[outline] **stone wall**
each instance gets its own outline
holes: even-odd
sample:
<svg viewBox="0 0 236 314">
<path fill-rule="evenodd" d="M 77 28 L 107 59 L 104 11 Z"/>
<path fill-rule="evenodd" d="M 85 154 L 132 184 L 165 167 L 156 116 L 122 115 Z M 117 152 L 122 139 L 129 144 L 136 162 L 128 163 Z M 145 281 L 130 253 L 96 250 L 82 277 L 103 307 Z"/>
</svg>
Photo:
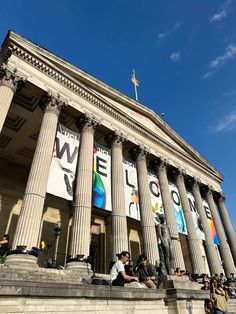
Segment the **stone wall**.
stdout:
<svg viewBox="0 0 236 314">
<path fill-rule="evenodd" d="M 153 313 L 172 314 L 176 313 L 185 314 L 204 314 L 203 300 L 208 297 L 208 293 L 204 291 L 193 289 L 186 289 L 186 284 L 181 288 L 173 288 L 153 290 L 149 289 L 140 289 L 117 287 L 91 285 L 80 277 L 78 273 L 70 271 L 64 271 L 44 269 L 33 270 L 35 271 L 12 269 L 2 266 L 0 269 L 0 312 L 3 313 L 130 313 L 142 313 L 147 310 L 149 314 Z"/>
</svg>

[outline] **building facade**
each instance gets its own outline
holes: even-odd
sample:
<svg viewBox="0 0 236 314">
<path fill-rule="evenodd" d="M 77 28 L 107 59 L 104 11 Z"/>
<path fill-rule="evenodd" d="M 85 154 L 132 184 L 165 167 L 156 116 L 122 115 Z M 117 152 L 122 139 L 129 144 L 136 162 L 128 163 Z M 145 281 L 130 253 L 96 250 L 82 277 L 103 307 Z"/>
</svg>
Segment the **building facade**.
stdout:
<svg viewBox="0 0 236 314">
<path fill-rule="evenodd" d="M 174 266 L 198 274 L 224 272 L 229 279 L 235 273 L 236 253 L 236 243 L 233 228 L 225 206 L 225 197 L 220 186 L 223 179 L 222 174 L 209 163 L 152 110 L 126 96 L 67 62 L 28 40 L 13 32 L 9 32 L 2 46 L 0 61 L 1 65 L 0 90 L 0 233 L 10 235 L 11 251 L 4 263 L 10 267 L 33 267 L 44 266 L 49 254 L 57 263 L 69 269 L 80 270 L 84 267 L 83 259 L 90 255 L 93 269 L 101 273 L 107 273 L 111 262 L 115 260 L 115 254 L 124 250 L 129 250 L 134 261 L 143 251 L 151 262 L 160 261 L 158 246 L 159 241 L 157 231 L 158 215 L 164 214 L 171 234 Z M 67 163 L 74 167 L 72 170 L 62 165 L 62 158 L 67 158 Z M 39 251 L 42 240 L 47 244 L 46 249 Z M 64 181 L 64 193 L 58 187 Z M 59 224 L 60 237 L 54 227 Z"/>
</svg>

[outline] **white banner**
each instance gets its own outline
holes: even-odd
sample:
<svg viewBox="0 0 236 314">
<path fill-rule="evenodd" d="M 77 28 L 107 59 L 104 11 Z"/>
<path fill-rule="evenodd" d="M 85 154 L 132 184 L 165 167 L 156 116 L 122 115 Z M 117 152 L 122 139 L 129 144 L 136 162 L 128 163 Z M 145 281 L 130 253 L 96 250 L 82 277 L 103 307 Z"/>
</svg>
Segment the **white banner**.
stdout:
<svg viewBox="0 0 236 314">
<path fill-rule="evenodd" d="M 173 203 L 175 218 L 177 226 L 178 232 L 183 234 L 187 234 L 187 230 L 185 220 L 181 202 L 180 199 L 179 192 L 177 188 L 174 184 L 170 183 L 169 182 L 169 187 Z"/>
<path fill-rule="evenodd" d="M 78 155 L 79 145 L 79 134 L 71 130 L 60 124 L 58 124 L 53 153 L 47 186 L 47 192 L 54 195 L 61 197 L 68 200 L 73 200 L 73 188 L 76 169 Z"/>
<path fill-rule="evenodd" d="M 199 214 L 197 208 L 195 204 L 195 200 L 193 194 L 188 191 L 187 192 L 187 196 L 189 201 L 190 209 L 191 210 L 194 223 L 196 232 L 198 239 L 203 240 L 205 240 L 205 236 L 203 228 Z"/>
<path fill-rule="evenodd" d="M 158 215 L 162 214 L 163 215 L 164 213 L 161 195 L 160 189 L 160 185 L 159 180 L 155 174 L 149 173 L 148 176 L 149 186 L 151 198 L 152 209 L 156 225 L 157 223 L 158 225 L 159 221 Z"/>
<path fill-rule="evenodd" d="M 136 167 L 134 163 L 127 161 L 129 160 L 125 160 L 123 161 L 124 171 L 124 178 L 125 194 L 126 212 L 127 216 L 128 216 L 137 220 L 140 220 L 139 196 L 138 194 L 137 173 Z"/>
<path fill-rule="evenodd" d="M 110 149 L 104 147 L 98 144 L 95 144 L 94 149 L 94 158 L 93 181 L 93 200 L 92 202 L 94 206 L 110 211 L 112 210 L 111 199 L 111 156 Z"/>
</svg>

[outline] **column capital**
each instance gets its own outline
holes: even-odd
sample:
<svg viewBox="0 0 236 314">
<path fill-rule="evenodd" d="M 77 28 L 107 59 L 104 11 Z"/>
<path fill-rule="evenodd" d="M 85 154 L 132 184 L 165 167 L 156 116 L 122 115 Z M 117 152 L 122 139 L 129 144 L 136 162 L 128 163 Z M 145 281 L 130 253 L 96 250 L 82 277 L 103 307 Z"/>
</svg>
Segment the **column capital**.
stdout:
<svg viewBox="0 0 236 314">
<path fill-rule="evenodd" d="M 225 201 L 227 197 L 226 196 L 224 192 L 222 191 L 218 193 L 220 199 L 224 200 Z"/>
<path fill-rule="evenodd" d="M 206 196 L 210 197 L 209 196 L 213 198 L 214 189 L 211 185 L 207 185 L 205 189 L 206 193 Z"/>
<path fill-rule="evenodd" d="M 134 160 L 146 160 L 146 156 L 151 153 L 150 152 L 149 149 L 145 146 L 141 144 L 137 146 L 130 151 L 131 155 L 136 159 Z"/>
<path fill-rule="evenodd" d="M 65 108 L 68 104 L 68 103 L 65 99 L 61 98 L 60 94 L 57 94 L 55 97 L 49 90 L 49 92 L 41 97 L 39 104 L 41 109 L 45 112 L 52 112 L 59 116 L 60 112 L 65 109 Z"/>
<path fill-rule="evenodd" d="M 215 198 L 219 201 L 223 201 L 223 203 L 226 199 L 226 195 L 222 192 L 224 191 L 220 191 L 215 193 Z"/>
<path fill-rule="evenodd" d="M 0 86 L 6 86 L 11 89 L 13 93 L 20 90 L 23 86 L 26 80 L 26 77 L 24 77 L 17 75 L 17 69 L 12 69 L 4 63 L 3 63 L 0 68 Z"/>
<path fill-rule="evenodd" d="M 178 167 L 173 170 L 173 174 L 175 178 L 176 179 L 183 180 L 183 182 L 187 174 L 186 170 L 180 166 Z"/>
<path fill-rule="evenodd" d="M 200 184 L 201 186 L 202 182 L 200 178 L 196 176 L 192 177 L 189 179 L 190 184 L 193 190 L 194 189 L 200 189 Z"/>
<path fill-rule="evenodd" d="M 126 140 L 127 142 L 127 136 L 123 133 L 118 130 L 116 130 L 113 132 L 108 134 L 105 138 L 105 139 L 109 146 L 116 145 L 122 145 Z"/>
<path fill-rule="evenodd" d="M 154 171 L 166 171 L 166 167 L 171 164 L 170 163 L 169 160 L 163 156 L 158 157 L 160 158 L 156 158 L 151 161 L 151 164 L 154 169 Z"/>
<path fill-rule="evenodd" d="M 101 124 L 101 121 L 97 119 L 92 115 L 91 115 L 88 113 L 84 113 L 83 115 L 79 117 L 80 118 L 76 121 L 76 125 L 77 127 L 80 131 L 84 130 L 92 132 Z"/>
</svg>

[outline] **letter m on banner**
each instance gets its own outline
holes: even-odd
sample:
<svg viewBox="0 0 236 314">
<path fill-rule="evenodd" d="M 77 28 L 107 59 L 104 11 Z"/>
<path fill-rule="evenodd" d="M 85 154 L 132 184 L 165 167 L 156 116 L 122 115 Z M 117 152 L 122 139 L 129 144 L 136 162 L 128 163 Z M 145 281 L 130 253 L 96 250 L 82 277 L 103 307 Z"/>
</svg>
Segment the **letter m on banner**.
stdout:
<svg viewBox="0 0 236 314">
<path fill-rule="evenodd" d="M 73 200 L 74 188 L 74 181 L 76 169 L 78 155 L 79 145 L 79 134 L 71 130 L 60 124 L 58 124 L 53 153 L 50 169 L 47 187 L 47 192 L 54 195 L 61 197 L 68 200 Z"/>
</svg>

